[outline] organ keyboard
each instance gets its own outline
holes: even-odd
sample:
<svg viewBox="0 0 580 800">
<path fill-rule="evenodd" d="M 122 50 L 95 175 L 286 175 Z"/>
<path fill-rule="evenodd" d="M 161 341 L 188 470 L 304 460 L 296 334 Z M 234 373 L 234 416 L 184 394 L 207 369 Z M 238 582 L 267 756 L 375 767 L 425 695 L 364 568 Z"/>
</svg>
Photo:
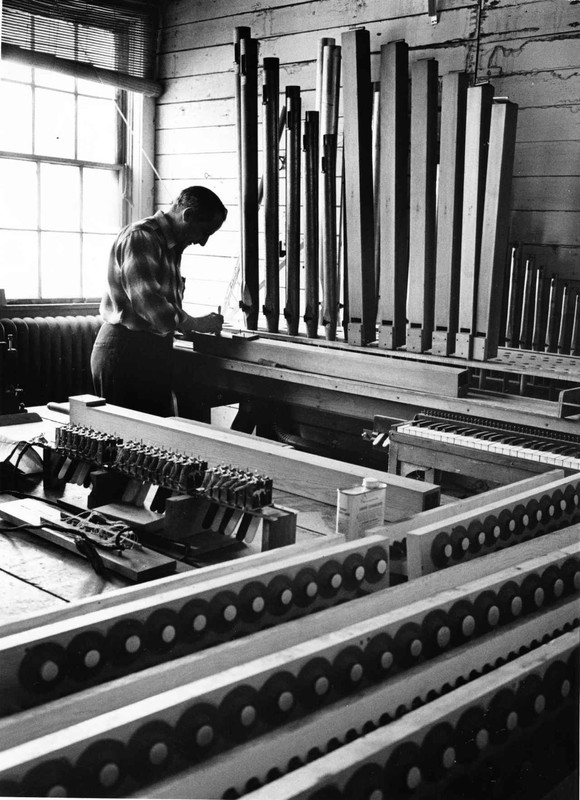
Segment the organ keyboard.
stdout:
<svg viewBox="0 0 580 800">
<path fill-rule="evenodd" d="M 556 467 L 574 471 L 580 470 L 580 435 L 550 431 L 530 426 L 503 423 L 464 415 L 441 412 L 418 413 L 413 420 L 396 425 L 390 433 L 389 471 L 400 474 L 404 464 L 455 472 L 479 478 L 484 477 L 500 482 L 508 482 L 526 473 L 548 470 Z M 376 440 L 377 445 L 384 444 L 386 433 L 379 434 Z"/>
</svg>

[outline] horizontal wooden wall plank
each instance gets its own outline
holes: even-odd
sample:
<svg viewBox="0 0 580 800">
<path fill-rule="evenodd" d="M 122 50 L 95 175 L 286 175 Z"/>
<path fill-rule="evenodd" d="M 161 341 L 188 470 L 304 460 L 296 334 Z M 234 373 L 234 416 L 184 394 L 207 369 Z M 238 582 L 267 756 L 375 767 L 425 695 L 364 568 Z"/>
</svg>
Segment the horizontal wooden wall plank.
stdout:
<svg viewBox="0 0 580 800">
<path fill-rule="evenodd" d="M 521 142 L 517 144 L 514 168 L 514 176 L 580 176 L 580 141 L 560 141 L 551 143 L 541 142 Z"/>
<path fill-rule="evenodd" d="M 565 106 L 537 108 L 519 108 L 517 139 L 518 143 L 526 141 L 542 141 L 547 142 L 567 140 L 574 141 L 580 140 L 580 114 L 578 106 L 570 104 Z"/>
<path fill-rule="evenodd" d="M 533 211 L 515 210 L 513 213 L 511 233 L 511 240 L 547 245 L 563 245 L 569 247 L 580 247 L 580 212 L 572 211 Z"/>
<path fill-rule="evenodd" d="M 576 69 L 555 70 L 536 73 L 532 76 L 528 75 L 520 75 L 502 76 L 494 78 L 492 82 L 496 89 L 496 96 L 506 96 L 521 107 L 553 107 L 571 105 L 578 107 L 578 101 L 580 97 L 580 72 Z"/>
<path fill-rule="evenodd" d="M 578 277 L 578 266 L 580 263 L 580 246 L 574 247 L 531 244 L 524 243 L 523 248 L 523 252 L 524 258 L 529 257 L 534 257 L 536 264 L 545 267 L 547 274 L 557 274 L 567 278 Z"/>
<path fill-rule="evenodd" d="M 218 46 L 233 41 L 233 26 L 250 26 L 253 37 L 263 41 L 274 38 L 290 36 L 295 33 L 337 38 L 352 25 L 363 26 L 369 30 L 371 37 L 388 35 L 390 39 L 399 38 L 402 32 L 405 38 L 421 36 L 423 45 L 465 38 L 475 31 L 477 20 L 477 3 L 473 2 L 448 10 L 442 9 L 438 16 L 438 25 L 430 25 L 424 0 L 391 0 L 387 3 L 382 0 L 367 0 L 364 4 L 352 2 L 352 11 L 338 7 L 335 3 L 312 0 L 298 9 L 293 4 L 278 8 L 275 13 L 261 14 L 250 12 L 232 17 L 229 26 L 224 18 L 208 19 L 197 23 L 174 26 L 163 29 L 161 48 L 163 54 L 177 51 Z"/>
<path fill-rule="evenodd" d="M 526 38 L 539 35 L 544 36 L 576 31 L 578 24 L 578 9 L 575 2 L 554 2 L 550 0 L 500 0 L 500 2 L 486 3 L 481 18 L 480 34 L 482 42 L 487 38 L 494 37 L 498 38 L 507 34 L 512 38 Z"/>
<path fill-rule="evenodd" d="M 197 0 L 193 2 L 189 0 L 177 0 L 168 7 L 163 16 L 164 27 L 177 26 L 189 23 L 221 18 L 232 18 L 232 0 Z M 312 0 L 256 0 L 237 0 L 235 4 L 235 19 L 244 14 L 253 14 L 266 16 L 277 9 L 287 6 L 295 7 L 295 12 L 300 14 L 309 13 L 299 6 L 312 5 Z M 391 14 L 401 16 L 407 13 L 418 15 L 426 14 L 424 0 L 389 0 L 389 9 Z M 441 12 L 470 5 L 476 5 L 478 0 L 439 0 L 438 7 Z M 361 6 L 360 0 L 342 0 L 341 9 L 345 14 L 356 18 Z M 241 25 L 241 22 L 235 22 L 236 25 Z"/>
<path fill-rule="evenodd" d="M 215 153 L 228 153 L 236 151 L 236 131 L 234 125 L 227 126 L 198 128 L 167 129 L 157 131 L 156 144 L 156 153 L 157 157 L 167 154 L 178 153 L 182 154 Z"/>
<path fill-rule="evenodd" d="M 580 181 L 577 176 L 553 177 L 535 176 L 533 177 L 514 177 L 512 183 L 513 190 L 512 207 L 519 210 L 556 211 L 580 211 Z"/>
<path fill-rule="evenodd" d="M 499 43 L 495 41 L 484 41 L 479 49 L 478 75 L 482 78 L 486 76 L 492 79 L 501 75 L 509 75 L 533 72 L 556 68 L 564 69 L 577 67 L 578 63 L 579 33 L 566 33 L 562 38 L 520 39 L 509 39 Z"/>
</svg>

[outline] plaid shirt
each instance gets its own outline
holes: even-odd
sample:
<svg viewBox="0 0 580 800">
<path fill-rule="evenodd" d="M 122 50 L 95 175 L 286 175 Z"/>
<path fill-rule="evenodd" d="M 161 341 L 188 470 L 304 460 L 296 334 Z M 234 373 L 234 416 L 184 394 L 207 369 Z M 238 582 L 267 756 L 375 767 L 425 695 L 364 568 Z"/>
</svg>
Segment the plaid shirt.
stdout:
<svg viewBox="0 0 580 800">
<path fill-rule="evenodd" d="M 170 220 L 164 212 L 158 211 L 152 216 L 127 226 L 119 234 L 111 250 L 108 267 L 108 289 L 101 300 L 100 313 L 104 320 L 112 324 L 121 324 L 131 330 L 147 331 L 160 335 L 166 335 L 175 331 L 188 315 L 182 310 L 183 282 L 180 270 L 181 251 L 177 245 Z"/>
</svg>

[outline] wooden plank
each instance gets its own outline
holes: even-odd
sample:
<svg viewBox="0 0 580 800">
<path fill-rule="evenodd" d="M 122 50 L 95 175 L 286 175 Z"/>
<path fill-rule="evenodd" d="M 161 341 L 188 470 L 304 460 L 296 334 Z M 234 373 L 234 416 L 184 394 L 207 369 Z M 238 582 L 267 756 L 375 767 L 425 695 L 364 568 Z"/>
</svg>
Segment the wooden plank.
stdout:
<svg viewBox="0 0 580 800">
<path fill-rule="evenodd" d="M 193 7 L 189 4 L 170 6 L 163 18 L 164 27 L 178 26 L 189 23 L 195 23 L 222 18 L 236 17 L 242 14 L 276 13 L 277 9 L 282 8 L 288 5 L 287 0 L 245 0 L 236 3 L 235 9 L 232 9 L 230 0 L 198 0 Z M 379 10 L 385 19 L 409 14 L 422 16 L 424 12 L 423 4 L 418 0 L 393 0 L 386 9 L 378 6 Z M 318 15 L 320 11 L 312 0 L 294 0 L 291 4 L 294 13 L 304 16 L 313 15 L 319 27 Z M 468 5 L 473 5 L 476 0 L 439 0 L 438 5 L 440 11 L 448 11 Z"/>
<path fill-rule="evenodd" d="M 132 581 L 141 582 L 165 576 L 175 571 L 176 561 L 152 551 L 147 548 L 127 550 L 120 553 L 99 547 L 98 552 L 105 568 Z M 39 500 L 16 500 L 0 505 L 0 517 L 15 525 L 25 524 L 38 527 L 43 520 L 49 519 L 55 522 L 60 521 L 60 512 Z M 35 535 L 81 557 L 87 558 L 76 546 L 72 535 L 46 527 L 41 527 L 34 531 Z"/>
<path fill-rule="evenodd" d="M 514 176 L 534 176 L 551 177 L 558 176 L 567 177 L 572 176 L 577 178 L 580 173 L 580 145 L 578 141 L 550 141 L 546 142 L 517 142 L 514 164 Z"/>
<path fill-rule="evenodd" d="M 345 163 L 345 221 L 346 241 L 345 258 L 348 265 L 348 314 L 346 320 L 346 337 L 349 342 L 359 345 L 375 340 L 375 312 L 376 308 L 374 266 L 374 209 L 372 169 L 372 88 L 370 70 L 370 33 L 360 28 L 341 34 L 344 65 L 343 95 L 344 115 L 343 151 Z"/>
<path fill-rule="evenodd" d="M 437 126 L 438 64 L 433 58 L 414 63 L 412 70 L 411 108 L 410 203 L 409 234 L 409 284 L 414 288 L 409 294 L 407 306 L 408 325 L 407 332 L 407 349 L 413 352 L 423 352 L 431 348 L 432 341 L 435 285 L 435 242 L 436 226 Z"/>
<path fill-rule="evenodd" d="M 492 78 L 497 95 L 507 96 L 521 107 L 546 107 L 553 108 L 561 106 L 577 106 L 578 102 L 577 85 L 577 68 L 572 69 L 555 69 L 536 73 L 531 81 L 528 75 L 509 75 Z"/>
<path fill-rule="evenodd" d="M 568 249 L 580 247 L 580 212 L 574 211 L 536 211 L 514 210 L 512 219 L 511 238 L 523 242 L 526 246 L 549 245 L 564 247 Z"/>
<path fill-rule="evenodd" d="M 456 730 L 461 716 L 469 711 L 493 710 L 494 697 L 501 697 L 503 691 L 521 693 L 532 675 L 542 679 L 552 663 L 567 662 L 578 645 L 578 632 L 571 632 L 542 646 L 497 669 L 453 690 L 385 725 L 381 725 L 379 715 L 383 705 L 374 695 L 361 715 L 359 729 L 363 730 L 364 722 L 373 722 L 378 728 L 310 762 L 307 748 L 316 747 L 324 753 L 328 737 L 313 739 L 309 732 L 317 717 L 305 719 L 292 730 L 293 742 L 280 752 L 282 733 L 269 737 L 269 750 L 276 760 L 267 762 L 267 768 L 275 767 L 283 775 L 273 783 L 269 780 L 265 770 L 254 767 L 250 774 L 258 779 L 260 787 L 248 795 L 248 800 L 269 800 L 273 795 L 279 800 L 307 800 L 316 794 L 341 797 L 346 796 L 365 779 L 365 786 L 382 792 L 385 770 L 401 781 L 400 775 L 423 778 L 419 765 L 423 766 L 421 754 L 430 731 Z M 226 786 L 243 790 L 243 784 L 238 783 L 239 774 L 199 770 L 195 785 L 204 787 L 205 794 L 219 793 Z M 173 797 L 195 780 L 195 771 L 186 775 L 186 781 L 176 779 L 167 793 L 153 786 L 156 797 Z M 492 790 L 497 780 L 487 774 L 490 762 L 481 754 L 478 764 L 482 781 L 488 779 L 482 791 Z M 444 776 L 430 781 L 429 791 L 448 791 Z M 492 748 L 488 745 L 483 749 L 502 761 L 501 746 Z M 289 771 L 288 763 L 295 755 L 303 766 Z M 259 760 L 245 752 L 245 760 L 251 763 Z M 402 754 L 408 754 L 409 762 L 401 767 Z M 505 716 L 515 710 L 511 703 L 506 709 Z M 413 792 L 405 784 L 405 792 Z M 405 710 L 414 708 L 410 702 Z M 506 738 L 511 737 L 506 727 Z"/>
<path fill-rule="evenodd" d="M 380 275 L 377 319 L 379 347 L 393 350 L 404 344 L 406 337 L 406 307 L 408 276 L 408 167 L 409 133 L 408 99 L 409 87 L 408 47 L 405 42 L 391 42 L 381 47 L 380 88 L 380 176 L 379 183 Z"/>
<path fill-rule="evenodd" d="M 471 358 L 472 344 L 472 336 L 475 322 L 476 294 L 479 271 L 479 263 L 487 162 L 487 146 L 494 88 L 489 84 L 484 84 L 468 89 L 467 102 L 464 188 L 462 217 L 461 278 L 459 294 L 459 314 L 458 323 L 459 331 L 456 336 L 456 355 L 467 358 Z"/>
<path fill-rule="evenodd" d="M 482 228 L 479 276 L 476 297 L 476 308 L 473 347 L 473 358 L 484 360 L 496 357 L 499 342 L 502 302 L 507 258 L 511 188 L 518 107 L 513 103 L 495 101 L 492 108 L 489 139 L 488 158 Z"/>
<path fill-rule="evenodd" d="M 512 208 L 523 211 L 580 211 L 580 181 L 577 176 L 563 177 L 521 177 L 515 176 L 512 181 L 513 195 Z M 555 271 L 559 271 L 556 266 Z"/>
<path fill-rule="evenodd" d="M 262 338 L 253 341 L 231 336 L 226 331 L 219 337 L 200 334 L 194 336 L 194 346 L 196 351 L 211 355 L 251 362 L 256 364 L 265 363 L 320 375 L 326 375 L 377 384 L 381 386 L 392 386 L 450 396 L 458 396 L 465 393 L 467 376 L 465 370 L 437 365 L 421 364 L 399 358 L 383 358 L 378 351 L 369 351 L 369 356 L 364 358 L 347 350 L 333 351 L 331 358 L 325 348 L 307 348 L 298 344 Z"/>
<path fill-rule="evenodd" d="M 465 26 L 474 27 L 474 1 L 467 0 L 455 8 L 442 7 L 437 26 L 424 25 L 426 10 L 420 0 L 392 0 L 386 7 L 382 0 L 368 0 L 363 8 L 358 9 L 354 21 L 359 26 L 378 28 L 384 32 L 386 22 L 394 38 L 408 38 L 400 35 L 400 28 L 414 28 L 424 42 L 467 38 Z M 293 3 L 276 9 L 274 13 L 257 14 L 252 11 L 237 14 L 231 18 L 230 26 L 251 26 L 254 36 L 262 41 L 272 39 L 279 40 L 292 35 L 315 33 L 319 38 L 322 31 L 335 38 L 352 24 L 350 19 L 346 20 L 343 12 L 332 3 L 321 4 L 315 0 L 310 0 L 309 4 L 296 7 Z M 176 51 L 210 48 L 223 44 L 227 39 L 228 28 L 222 19 L 210 15 L 207 19 L 196 23 L 179 25 L 164 30 L 161 51 L 162 56 Z"/>
<path fill-rule="evenodd" d="M 0 572 L 0 592 L 4 600 L 0 614 L 0 625 L 12 620 L 24 617 L 30 617 L 35 618 L 37 614 L 43 612 L 52 607 L 59 607 L 68 603 L 65 599 L 47 591 L 3 569 Z M 10 602 L 5 601 L 10 597 Z M 4 530 L 2 533 L 4 539 Z"/>
<path fill-rule="evenodd" d="M 449 73 L 442 78 L 441 123 L 437 208 L 437 235 L 435 277 L 434 321 L 432 352 L 439 355 L 448 355 L 453 352 L 458 324 L 463 188 L 464 173 L 466 105 L 468 82 L 467 73 Z"/>
<path fill-rule="evenodd" d="M 479 49 L 479 64 L 482 74 L 488 74 L 491 79 L 500 75 L 531 73 L 556 68 L 575 68 L 577 61 L 578 37 L 576 31 L 564 32 L 555 39 L 548 33 L 533 34 L 528 30 L 516 31 L 516 35 L 521 33 L 525 38 L 502 38 L 500 42 L 485 38 L 481 41 Z M 542 26 L 546 23 L 542 18 Z"/>
<path fill-rule="evenodd" d="M 572 33 L 576 31 L 578 20 L 577 9 L 569 3 L 559 4 L 554 8 L 550 0 L 525 0 L 521 3 L 514 0 L 509 0 L 497 6 L 491 6 L 487 9 L 482 22 L 482 37 L 494 40 L 506 35 L 519 34 L 523 39 L 532 36 L 547 36 L 562 33 Z"/>
<path fill-rule="evenodd" d="M 255 448 L 234 432 L 219 431 L 219 440 L 209 424 L 192 422 L 188 424 L 177 420 L 169 420 L 146 414 L 140 414 L 115 406 L 106 405 L 104 413 L 98 413 L 98 409 L 89 407 L 82 401 L 71 398 L 71 423 L 91 425 L 96 430 L 116 433 L 126 440 L 135 439 L 139 428 L 142 437 L 152 444 L 181 451 L 185 448 L 201 453 L 211 466 L 221 463 L 237 464 L 266 474 L 273 479 L 274 484 L 294 493 L 331 503 L 335 502 L 337 489 L 355 485 L 368 475 L 384 481 L 388 476 L 384 472 L 341 463 L 333 460 L 270 445 L 262 441 Z M 400 479 L 395 481 L 391 478 L 387 494 L 387 505 L 408 507 L 418 511 L 439 504 L 438 487 Z"/>
<path fill-rule="evenodd" d="M 518 134 L 518 143 L 531 142 L 577 141 L 580 136 L 580 120 L 575 103 L 563 106 L 551 106 L 520 109 L 519 113 Z"/>
</svg>

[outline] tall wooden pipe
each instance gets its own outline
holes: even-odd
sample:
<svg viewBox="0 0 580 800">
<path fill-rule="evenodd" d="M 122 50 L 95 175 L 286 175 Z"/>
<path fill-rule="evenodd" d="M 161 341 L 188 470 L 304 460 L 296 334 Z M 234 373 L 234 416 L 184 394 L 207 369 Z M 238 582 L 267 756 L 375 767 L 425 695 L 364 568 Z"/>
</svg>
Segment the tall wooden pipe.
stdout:
<svg viewBox="0 0 580 800">
<path fill-rule="evenodd" d="M 319 113 L 315 111 L 307 111 L 305 118 L 304 148 L 305 154 L 305 229 L 304 252 L 305 274 L 305 308 L 304 319 L 306 323 L 308 337 L 316 338 L 318 334 L 319 306 L 319 238 L 318 215 L 319 191 Z"/>
<path fill-rule="evenodd" d="M 284 311 L 289 335 L 297 335 L 299 323 L 300 286 L 300 192 L 301 170 L 301 98 L 299 86 L 286 86 L 286 303 Z"/>
<path fill-rule="evenodd" d="M 244 312 L 247 328 L 254 330 L 258 327 L 259 293 L 259 244 L 258 221 L 258 133 L 257 98 L 258 54 L 257 41 L 248 36 L 239 40 L 240 114 L 240 169 L 241 175 L 240 220 L 242 231 L 242 249 L 241 253 L 242 275 L 242 288 L 240 306 Z"/>
<path fill-rule="evenodd" d="M 279 315 L 280 311 L 279 294 L 279 260 L 280 250 L 279 227 L 279 184 L 278 180 L 279 160 L 279 58 L 265 58 L 263 62 L 263 150 L 264 158 L 263 181 L 264 229 L 266 284 L 265 301 L 263 309 L 269 333 L 277 333 L 279 329 Z"/>
</svg>

